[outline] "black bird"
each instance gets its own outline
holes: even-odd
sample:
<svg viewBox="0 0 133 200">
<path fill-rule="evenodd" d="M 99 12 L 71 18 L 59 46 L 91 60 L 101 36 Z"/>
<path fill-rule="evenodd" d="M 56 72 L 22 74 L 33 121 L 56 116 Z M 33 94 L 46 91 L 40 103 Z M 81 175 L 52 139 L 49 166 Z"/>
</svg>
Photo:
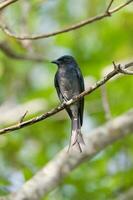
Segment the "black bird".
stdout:
<svg viewBox="0 0 133 200">
<path fill-rule="evenodd" d="M 54 81 L 58 96 L 61 102 L 67 101 L 71 99 L 75 96 L 79 94 L 84 91 L 84 80 L 81 72 L 76 61 L 72 56 L 66 55 L 61 57 L 56 60 L 55 60 L 51 62 L 57 64 L 58 68 L 57 72 L 56 72 Z M 70 148 L 70 147 L 74 146 L 78 147 L 79 151 L 82 152 L 81 143 L 84 144 L 84 141 L 81 132 L 81 127 L 83 123 L 84 100 L 84 99 L 85 98 L 83 98 L 66 108 L 66 110 L 71 118 L 72 124 L 71 138 L 68 151 Z"/>
</svg>

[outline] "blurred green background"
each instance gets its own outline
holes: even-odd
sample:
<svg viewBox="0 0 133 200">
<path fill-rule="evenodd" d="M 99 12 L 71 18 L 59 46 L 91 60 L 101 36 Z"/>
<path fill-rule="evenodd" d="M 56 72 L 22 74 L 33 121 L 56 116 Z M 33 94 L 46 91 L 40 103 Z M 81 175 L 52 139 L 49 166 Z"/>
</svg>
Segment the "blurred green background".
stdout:
<svg viewBox="0 0 133 200">
<path fill-rule="evenodd" d="M 66 54 L 71 54 L 76 58 L 79 64 L 85 78 L 86 87 L 88 87 L 103 76 L 107 72 L 111 70 L 113 60 L 119 63 L 130 61 L 133 57 L 133 6 L 129 5 L 112 16 L 74 31 L 49 38 L 33 41 L 18 41 L 0 32 L 0 42 L 17 54 L 22 55 L 33 55 L 36 57 L 40 56 L 48 60 L 52 60 Z M 18 189 L 25 181 L 29 179 L 62 149 L 68 143 L 70 134 L 70 121 L 65 111 L 62 111 L 54 116 L 32 126 L 4 135 L 0 135 L 0 195 L 5 195 Z M 13 59 L 6 55 L 0 47 L 0 128 L 4 127 L 19 121 L 22 115 L 28 110 L 27 119 L 47 111 L 59 104 L 59 101 L 54 86 L 54 76 L 57 68 L 49 62 L 39 62 Z M 50 200 L 70 200 L 74 199 L 81 200 L 93 199 L 98 200 L 117 200 L 120 194 L 125 192 L 133 186 L 133 136 L 131 135 L 108 147 L 108 148 L 100 153 L 92 160 L 81 165 L 75 170 L 61 183 L 59 187 L 49 194 L 45 199 Z M 33 34 L 46 33 L 62 28 L 103 12 L 110 1 L 104 0 L 23 0 L 13 4 L 6 8 L 1 14 L 2 20 L 10 27 L 12 31 L 18 34 L 25 33 L 29 35 Z M 133 77 L 124 75 L 126 76 L 120 76 L 107 83 L 106 90 L 112 118 L 113 118 L 131 109 L 133 105 Z M 107 121 L 106 119 L 102 100 L 101 89 L 99 89 L 85 98 L 85 105 L 84 124 L 82 130 L 83 134 L 89 134 L 89 131 Z M 112 7 L 114 7 L 124 2 L 124 0 L 116 0 Z"/>
</svg>

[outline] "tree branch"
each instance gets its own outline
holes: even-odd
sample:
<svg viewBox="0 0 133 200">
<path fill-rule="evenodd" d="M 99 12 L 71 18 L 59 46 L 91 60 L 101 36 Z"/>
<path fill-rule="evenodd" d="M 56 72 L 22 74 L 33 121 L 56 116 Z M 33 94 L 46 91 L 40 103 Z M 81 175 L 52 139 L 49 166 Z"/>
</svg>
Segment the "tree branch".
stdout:
<svg viewBox="0 0 133 200">
<path fill-rule="evenodd" d="M 97 82 L 91 87 L 80 94 L 81 95 L 76 96 L 72 99 L 51 110 L 48 112 L 36 117 L 29 120 L 18 123 L 12 126 L 7 127 L 0 130 L 0 135 L 5 134 L 5 133 L 14 131 L 28 126 L 34 124 L 47 118 L 59 112 L 68 106 L 69 106 L 83 97 L 90 94 L 91 93 L 101 86 L 103 85 L 109 80 L 116 75 L 120 73 L 122 73 L 124 72 L 120 70 L 119 65 L 114 64 L 114 70 L 112 71 L 104 77 L 104 78 Z M 123 69 L 128 67 L 133 66 L 133 62 L 131 62 L 129 63 L 124 65 Z M 125 72 L 124 73 L 125 75 Z"/>
<path fill-rule="evenodd" d="M 1 3 L 0 4 L 0 11 L 11 4 L 16 2 L 17 1 L 19 0 L 7 0 Z"/>
<path fill-rule="evenodd" d="M 38 62 L 44 62 L 44 61 L 48 62 L 48 61 L 39 55 L 21 55 L 13 51 L 6 42 L 0 42 L 0 50 L 7 56 L 12 59 L 21 60 L 33 61 Z"/>
<path fill-rule="evenodd" d="M 74 152 L 76 151 L 71 151 L 67 154 L 67 147 L 59 153 L 57 155 L 54 159 L 50 161 L 47 165 L 28 181 L 15 193 L 8 196 L 8 200 L 38 200 L 45 197 L 47 194 L 49 192 L 59 185 L 59 184 L 64 178 L 70 174 L 70 172 L 86 160 L 88 161 L 89 160 L 102 150 L 114 142 L 133 132 L 133 110 L 132 110 L 113 120 L 112 120 L 100 127 L 95 129 L 88 134 L 86 134 L 85 141 L 86 144 L 84 149 L 82 153 Z"/>
<path fill-rule="evenodd" d="M 9 29 L 6 25 L 2 25 L 1 23 L 0 27 L 3 32 L 9 36 L 16 39 L 23 40 L 33 40 L 45 38 L 51 37 L 57 35 L 68 32 L 72 31 L 87 25 L 100 20 L 107 17 L 112 16 L 110 15 L 118 11 L 129 4 L 133 2 L 133 0 L 130 0 L 126 2 L 115 8 L 111 10 L 109 10 L 111 5 L 112 5 L 113 1 L 110 2 L 105 12 L 104 13 L 88 19 L 82 21 L 76 24 L 70 26 L 61 30 L 60 30 L 53 32 L 45 34 L 43 34 L 32 36 L 20 36 L 13 33 Z"/>
<path fill-rule="evenodd" d="M 121 194 L 117 196 L 118 197 L 113 200 L 133 200 L 133 187 L 132 187 L 126 191 L 122 192 L 121 193 Z"/>
<path fill-rule="evenodd" d="M 131 71 L 127 70 L 124 66 L 120 65 L 121 64 L 116 65 L 115 62 L 113 62 L 114 68 L 118 68 L 119 72 L 124 73 L 122 74 L 133 75 L 133 71 Z"/>
<path fill-rule="evenodd" d="M 107 12 L 110 16 L 110 9 L 112 5 L 114 0 L 110 0 L 110 2 L 106 10 L 106 14 Z"/>
</svg>

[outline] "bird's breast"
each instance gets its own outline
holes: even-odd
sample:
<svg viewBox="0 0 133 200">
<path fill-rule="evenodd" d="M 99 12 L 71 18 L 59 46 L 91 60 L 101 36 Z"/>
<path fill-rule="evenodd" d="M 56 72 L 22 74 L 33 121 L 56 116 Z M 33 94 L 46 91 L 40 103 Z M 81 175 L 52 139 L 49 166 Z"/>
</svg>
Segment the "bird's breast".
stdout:
<svg viewBox="0 0 133 200">
<path fill-rule="evenodd" d="M 78 94 L 79 94 L 79 90 L 78 86 L 79 84 L 78 82 L 76 73 L 72 70 L 68 70 L 68 69 L 66 70 L 60 70 L 59 73 L 59 83 L 61 92 L 67 99 L 71 99 L 74 96 Z"/>
</svg>

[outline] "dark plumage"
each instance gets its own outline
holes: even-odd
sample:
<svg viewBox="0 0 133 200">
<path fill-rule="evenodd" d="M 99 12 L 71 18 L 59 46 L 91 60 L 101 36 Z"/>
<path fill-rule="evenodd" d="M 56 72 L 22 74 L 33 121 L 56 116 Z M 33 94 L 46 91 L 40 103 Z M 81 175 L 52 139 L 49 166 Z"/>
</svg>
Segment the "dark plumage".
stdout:
<svg viewBox="0 0 133 200">
<path fill-rule="evenodd" d="M 78 65 L 74 58 L 72 56 L 66 55 L 67 56 L 63 56 L 56 60 L 55 60 L 51 62 L 57 64 L 58 68 L 57 72 L 56 73 L 54 81 L 57 92 L 58 95 L 61 102 L 70 100 L 71 99 L 75 96 L 79 94 L 84 91 L 84 82 L 82 74 Z M 82 98 L 82 99 L 75 103 L 69 107 L 66 108 L 67 111 L 71 119 L 72 123 L 72 128 L 71 139 L 70 143 L 69 148 L 74 145 L 75 145 L 80 149 L 78 150 L 82 151 L 81 147 L 81 143 L 84 143 L 81 132 L 81 127 L 83 123 L 83 118 L 84 102 L 84 98 Z"/>
</svg>

